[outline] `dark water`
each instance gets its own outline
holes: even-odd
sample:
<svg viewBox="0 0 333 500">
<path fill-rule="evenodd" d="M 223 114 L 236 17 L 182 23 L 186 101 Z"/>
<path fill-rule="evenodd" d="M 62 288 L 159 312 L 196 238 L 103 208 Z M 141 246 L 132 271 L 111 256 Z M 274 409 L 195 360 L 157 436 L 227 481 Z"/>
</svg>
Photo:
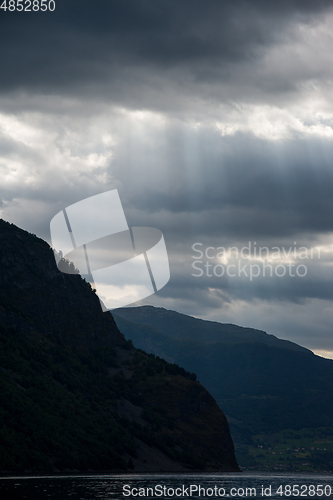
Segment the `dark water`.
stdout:
<svg viewBox="0 0 333 500">
<path fill-rule="evenodd" d="M 62 476 L 22 477 L 0 478 L 0 500 L 96 500 L 114 499 L 121 500 L 140 498 L 154 499 L 213 498 L 275 498 L 333 498 L 333 474 L 289 474 L 242 473 L 236 474 L 138 474 Z"/>
</svg>

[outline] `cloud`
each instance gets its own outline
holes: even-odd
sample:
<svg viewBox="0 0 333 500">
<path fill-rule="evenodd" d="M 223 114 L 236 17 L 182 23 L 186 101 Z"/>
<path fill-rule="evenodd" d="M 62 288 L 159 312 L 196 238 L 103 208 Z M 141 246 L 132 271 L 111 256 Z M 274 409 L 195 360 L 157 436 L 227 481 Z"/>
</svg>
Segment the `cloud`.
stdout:
<svg viewBox="0 0 333 500">
<path fill-rule="evenodd" d="M 314 76 L 313 67 L 309 70 L 304 63 L 304 39 L 318 36 L 318 30 L 313 34 L 309 27 L 331 8 L 326 1 L 284 1 L 273 7 L 262 1 L 225 1 L 213 0 L 205 4 L 197 0 L 186 0 L 180 3 L 175 0 L 161 0 L 156 4 L 143 0 L 130 4 L 117 0 L 95 2 L 93 7 L 90 1 L 58 0 L 56 10 L 52 12 L 38 12 L 28 17 L 16 12 L 2 17 L 0 42 L 7 48 L 2 63 L 1 89 L 6 92 L 25 91 L 32 93 L 78 96 L 83 95 L 92 99 L 101 97 L 136 108 L 139 99 L 143 108 L 176 109 L 180 102 L 186 106 L 186 95 L 198 95 L 205 101 L 226 98 L 239 98 L 240 92 L 248 98 L 253 98 L 263 91 L 276 94 L 280 92 L 294 91 L 297 80 Z M 290 47 L 297 39 L 301 42 L 297 48 L 300 56 L 296 60 Z M 319 65 L 322 57 L 316 59 L 317 72 L 323 72 Z M 322 48 L 327 55 L 330 51 L 322 43 Z M 327 31 L 320 36 L 326 38 L 331 35 Z M 325 66 L 325 74 L 330 73 L 329 66 Z M 170 95 L 166 92 L 171 84 Z M 305 50 L 311 50 L 310 43 Z M 183 99 L 176 99 L 180 93 Z"/>
<path fill-rule="evenodd" d="M 84 198 L 112 189 L 119 190 L 129 225 L 157 227 L 163 231 L 170 257 L 171 281 L 166 287 L 150 299 L 150 303 L 209 318 L 257 327 L 319 349 L 332 348 L 330 337 L 331 259 L 333 177 L 331 168 L 333 127 L 332 83 L 332 8 L 328 1 L 299 0 L 268 1 L 174 0 L 124 2 L 116 1 L 57 0 L 55 12 L 26 15 L 8 12 L 0 18 L 0 39 L 4 52 L 0 85 L 0 212 L 3 217 L 49 240 L 49 222 L 58 211 Z M 193 277 L 191 245 L 198 241 L 207 246 L 243 246 L 251 241 L 263 246 L 322 246 L 321 259 L 308 261 L 308 273 L 305 278 L 236 279 L 221 277 Z M 310 337 L 316 322 L 320 331 L 316 337 Z"/>
</svg>

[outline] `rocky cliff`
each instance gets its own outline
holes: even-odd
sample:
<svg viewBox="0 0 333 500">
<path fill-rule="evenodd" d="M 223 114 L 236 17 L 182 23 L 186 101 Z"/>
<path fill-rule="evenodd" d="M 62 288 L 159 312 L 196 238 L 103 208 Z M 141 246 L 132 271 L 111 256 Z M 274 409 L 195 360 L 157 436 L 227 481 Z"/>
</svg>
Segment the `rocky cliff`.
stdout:
<svg viewBox="0 0 333 500">
<path fill-rule="evenodd" d="M 195 375 L 178 366 L 134 348 L 119 331 L 111 314 L 102 312 L 98 298 L 89 284 L 78 275 L 63 274 L 56 268 L 52 250 L 44 241 L 0 219 L 0 374 L 1 396 L 0 411 L 0 471 L 51 471 L 86 470 L 182 471 L 188 470 L 239 471 L 226 418 L 213 399 L 195 379 Z"/>
</svg>

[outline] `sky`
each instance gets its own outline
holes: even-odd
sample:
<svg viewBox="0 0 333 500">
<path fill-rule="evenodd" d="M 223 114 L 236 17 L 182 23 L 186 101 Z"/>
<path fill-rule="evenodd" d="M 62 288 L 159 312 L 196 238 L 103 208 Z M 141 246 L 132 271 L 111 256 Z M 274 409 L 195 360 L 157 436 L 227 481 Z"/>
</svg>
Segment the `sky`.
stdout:
<svg viewBox="0 0 333 500">
<path fill-rule="evenodd" d="M 50 221 L 59 211 L 86 198 L 117 188 L 129 227 L 155 227 L 163 233 L 169 258 L 171 278 L 166 287 L 134 305 L 150 304 L 207 319 L 257 328 L 312 349 L 323 356 L 333 358 L 333 93 L 333 3 L 329 0 L 231 0 L 57 0 L 46 4 L 56 10 L 21 12 L 0 9 L 1 74 L 0 79 L 0 217 L 50 242 Z"/>
</svg>

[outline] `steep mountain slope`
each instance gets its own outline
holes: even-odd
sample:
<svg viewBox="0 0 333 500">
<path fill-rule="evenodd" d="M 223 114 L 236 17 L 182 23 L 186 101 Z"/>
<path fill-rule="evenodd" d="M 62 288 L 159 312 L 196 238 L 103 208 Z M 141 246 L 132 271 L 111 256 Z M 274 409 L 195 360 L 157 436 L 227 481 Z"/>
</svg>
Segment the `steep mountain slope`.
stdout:
<svg viewBox="0 0 333 500">
<path fill-rule="evenodd" d="M 232 325 L 227 325 L 200 320 L 175 312 L 149 306 L 134 308 L 123 308 L 114 312 L 114 317 L 121 331 L 134 342 L 135 346 L 163 357 L 170 362 L 178 363 L 197 374 L 199 379 L 210 392 L 227 415 L 236 448 L 237 456 L 241 465 L 264 464 L 258 456 L 247 456 L 251 447 L 263 446 L 265 440 L 268 449 L 274 445 L 264 437 L 281 434 L 277 441 L 287 441 L 282 435 L 286 429 L 291 430 L 289 447 L 294 446 L 294 435 L 299 435 L 302 429 L 310 429 L 315 442 L 317 429 L 320 435 L 319 442 L 326 435 L 333 436 L 333 361 L 316 356 L 309 350 L 259 331 Z M 326 454 L 322 469 L 327 470 L 333 467 L 333 446 L 329 443 L 325 446 Z M 311 452 L 300 464 L 306 463 L 313 469 L 318 460 L 313 451 L 318 445 L 307 446 Z M 291 456 L 284 465 L 295 468 L 296 458 Z"/>
<path fill-rule="evenodd" d="M 196 380 L 194 375 L 177 366 L 133 348 L 132 343 L 124 339 L 110 314 L 102 312 L 98 298 L 89 285 L 78 275 L 63 274 L 56 268 L 52 251 L 46 242 L 0 219 L 0 384 L 1 392 L 0 415 L 0 471 L 105 470 L 170 471 L 194 469 L 199 470 L 238 470 L 227 421 L 214 400 Z"/>
</svg>

